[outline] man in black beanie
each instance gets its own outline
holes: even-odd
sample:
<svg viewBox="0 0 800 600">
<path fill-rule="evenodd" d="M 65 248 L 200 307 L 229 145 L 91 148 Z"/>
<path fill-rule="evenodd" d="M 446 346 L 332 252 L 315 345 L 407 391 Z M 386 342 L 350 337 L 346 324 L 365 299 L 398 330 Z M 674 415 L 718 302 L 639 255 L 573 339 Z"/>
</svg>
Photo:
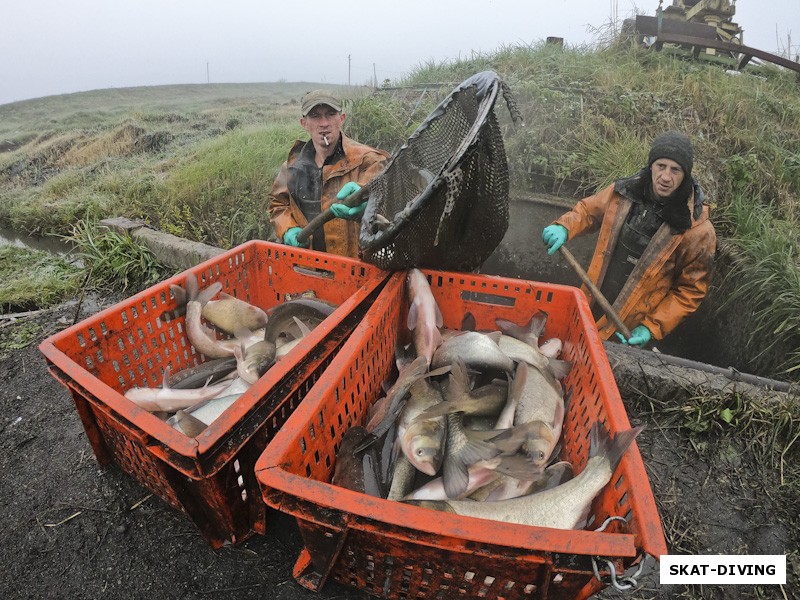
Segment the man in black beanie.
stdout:
<svg viewBox="0 0 800 600">
<path fill-rule="evenodd" d="M 600 192 L 577 203 L 575 207 L 543 230 L 543 239 L 551 255 L 568 239 L 599 230 L 598 242 L 587 273 L 631 333 L 628 339 L 617 333 L 623 343 L 643 347 L 652 339 L 659 340 L 671 332 L 687 316 L 696 310 L 708 291 L 716 245 L 716 237 L 702 189 L 692 176 L 693 150 L 690 138 L 682 132 L 669 131 L 654 139 L 649 153 L 647 166 L 634 176 L 618 180 Z M 597 303 L 592 303 L 592 308 L 601 339 L 609 339 L 616 329 Z M 591 303 L 591 293 L 583 288 Z"/>
</svg>

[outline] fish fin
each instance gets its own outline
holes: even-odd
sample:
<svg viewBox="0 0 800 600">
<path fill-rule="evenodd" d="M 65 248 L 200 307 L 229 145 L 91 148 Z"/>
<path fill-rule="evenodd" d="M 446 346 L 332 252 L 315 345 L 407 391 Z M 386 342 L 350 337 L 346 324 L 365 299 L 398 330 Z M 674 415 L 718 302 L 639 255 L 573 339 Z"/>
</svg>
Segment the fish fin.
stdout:
<svg viewBox="0 0 800 600">
<path fill-rule="evenodd" d="M 413 344 L 404 345 L 398 341 L 395 346 L 395 362 L 398 372 L 410 365 L 416 357 L 413 351 Z M 384 388 L 384 393 L 388 390 L 388 386 Z"/>
<path fill-rule="evenodd" d="M 443 327 L 443 316 L 439 307 L 434 300 L 435 316 L 435 323 L 437 328 L 439 328 Z"/>
<path fill-rule="evenodd" d="M 183 287 L 174 284 L 170 284 L 169 288 L 172 293 L 176 303 L 178 307 L 182 307 L 186 305 L 187 299 L 187 291 Z"/>
<path fill-rule="evenodd" d="M 408 313 L 407 324 L 407 328 L 412 331 L 416 328 L 417 324 L 417 309 L 416 304 L 412 302 Z"/>
<path fill-rule="evenodd" d="M 520 326 L 508 320 L 499 318 L 494 321 L 500 330 L 500 333 L 516 339 L 533 346 L 538 349 L 538 339 L 534 336 L 531 335 L 526 327 Z"/>
<path fill-rule="evenodd" d="M 369 433 L 354 447 L 353 452 L 358 453 L 362 452 L 371 446 L 377 441 L 379 436 Z"/>
<path fill-rule="evenodd" d="M 428 371 L 423 375 L 427 378 L 443 375 L 451 372 L 451 365 L 447 365 Z"/>
<path fill-rule="evenodd" d="M 199 283 L 196 275 L 192 272 L 188 272 L 186 276 L 185 285 L 184 283 L 185 290 L 185 294 L 186 302 L 192 301 L 196 299 L 199 293 Z"/>
<path fill-rule="evenodd" d="M 548 466 L 545 470 L 545 474 L 547 477 L 546 489 L 558 486 L 574 478 L 574 467 L 567 461 L 560 461 Z"/>
<path fill-rule="evenodd" d="M 539 477 L 543 470 L 539 468 L 525 455 L 517 454 L 506 456 L 502 456 L 499 464 L 495 467 L 495 471 L 502 474 L 516 479 L 529 481 Z"/>
<path fill-rule="evenodd" d="M 194 438 L 201 434 L 208 426 L 203 422 L 194 416 L 181 409 L 175 413 L 175 423 L 186 436 Z"/>
<path fill-rule="evenodd" d="M 479 441 L 468 441 L 456 454 L 446 455 L 442 467 L 442 477 L 444 489 L 448 498 L 454 499 L 462 497 L 467 491 L 469 483 L 469 474 L 468 467 L 480 461 L 490 460 L 498 455 L 498 450 L 488 443 Z"/>
<path fill-rule="evenodd" d="M 464 317 L 462 318 L 461 329 L 463 331 L 475 331 L 477 326 L 475 316 L 469 311 L 464 314 Z"/>
<path fill-rule="evenodd" d="M 509 399 L 513 398 L 516 402 L 521 396 L 527 383 L 529 367 L 525 361 L 521 361 L 516 368 L 509 392 Z"/>
<path fill-rule="evenodd" d="M 509 429 L 503 431 L 494 437 L 488 439 L 487 441 L 495 446 L 504 453 L 513 453 L 519 451 L 523 445 L 531 435 L 545 438 L 553 442 L 554 433 L 552 427 L 548 424 L 539 420 L 517 425 Z"/>
<path fill-rule="evenodd" d="M 618 432 L 612 440 L 606 427 L 599 422 L 595 422 L 590 431 L 590 457 L 601 455 L 606 457 L 610 464 L 612 473 L 616 468 L 625 452 L 640 432 L 644 429 L 644 425 Z"/>
<path fill-rule="evenodd" d="M 293 319 L 297 325 L 303 337 L 304 337 L 311 333 L 311 329 L 301 320 L 297 317 L 293 315 Z"/>
<path fill-rule="evenodd" d="M 558 359 L 550 358 L 548 361 L 548 368 L 554 377 L 558 380 L 560 380 L 567 376 L 570 371 L 572 366 L 572 362 Z"/>
<path fill-rule="evenodd" d="M 540 309 L 531 318 L 526 326 L 527 333 L 537 339 L 537 347 L 538 345 L 538 339 L 544 332 L 548 315 L 548 313 Z"/>
<path fill-rule="evenodd" d="M 447 456 L 443 463 L 442 470 L 443 484 L 445 492 L 448 498 L 456 498 L 467 492 L 469 478 L 467 465 L 456 457 Z"/>
<path fill-rule="evenodd" d="M 484 335 L 491 340 L 496 344 L 499 344 L 500 337 L 504 334 L 503 333 L 499 331 L 490 331 L 492 332 L 487 332 L 482 335 Z"/>
<path fill-rule="evenodd" d="M 253 333 L 250 329 L 245 326 L 240 324 L 236 326 L 235 330 L 233 333 L 235 339 L 241 342 L 243 353 L 246 349 L 244 342 L 248 340 L 253 337 Z"/>
<path fill-rule="evenodd" d="M 162 378 L 162 389 L 171 389 L 171 386 L 169 382 L 170 374 L 172 369 L 171 364 L 168 364 L 164 370 Z"/>
<path fill-rule="evenodd" d="M 196 301 L 197 301 L 203 306 L 220 292 L 222 288 L 222 282 L 214 282 L 205 288 L 199 291 L 196 297 Z"/>
</svg>

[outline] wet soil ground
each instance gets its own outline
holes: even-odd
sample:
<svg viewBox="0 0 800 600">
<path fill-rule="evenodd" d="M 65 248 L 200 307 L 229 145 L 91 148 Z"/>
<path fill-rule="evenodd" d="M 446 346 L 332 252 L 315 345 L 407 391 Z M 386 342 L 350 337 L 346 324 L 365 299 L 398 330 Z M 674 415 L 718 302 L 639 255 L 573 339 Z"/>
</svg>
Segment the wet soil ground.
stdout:
<svg viewBox="0 0 800 600">
<path fill-rule="evenodd" d="M 188 518 L 159 499 L 115 466 L 98 466 L 69 394 L 49 373 L 37 346 L 42 339 L 73 323 L 77 307 L 73 304 L 11 322 L 0 320 L 0 560 L 0 597 L 17 599 L 68 598 L 252 599 L 368 598 L 364 593 L 330 583 L 318 594 L 299 586 L 290 574 L 302 544 L 292 518 L 271 512 L 267 535 L 252 538 L 238 546 L 211 550 Z M 800 598 L 797 582 L 799 542 L 797 501 L 790 507 L 781 493 L 779 470 L 750 460 L 746 440 L 708 441 L 713 447 L 701 447 L 682 430 L 663 421 L 643 399 L 626 399 L 631 423 L 648 425 L 638 442 L 651 482 L 671 553 L 726 554 L 789 554 L 789 583 L 785 586 L 668 587 L 659 585 L 657 572 L 641 578 L 639 588 L 625 596 L 633 598 Z M 20 327 L 33 336 L 26 347 L 9 349 L 20 336 Z M 78 320 L 88 317 L 90 312 L 115 303 L 107 299 L 90 308 L 82 307 Z M 600 596 L 617 596 L 608 590 Z"/>
</svg>

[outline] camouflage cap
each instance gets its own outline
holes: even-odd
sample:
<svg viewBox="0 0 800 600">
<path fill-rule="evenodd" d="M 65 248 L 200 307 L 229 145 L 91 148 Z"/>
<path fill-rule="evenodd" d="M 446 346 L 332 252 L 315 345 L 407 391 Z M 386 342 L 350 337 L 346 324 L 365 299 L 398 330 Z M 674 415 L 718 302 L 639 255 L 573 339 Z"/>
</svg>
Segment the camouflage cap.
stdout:
<svg viewBox="0 0 800 600">
<path fill-rule="evenodd" d="M 341 112 L 342 108 L 341 102 L 328 91 L 320 89 L 308 92 L 303 98 L 301 105 L 301 113 L 304 118 L 315 106 L 322 104 L 330 106 L 338 112 Z"/>
</svg>

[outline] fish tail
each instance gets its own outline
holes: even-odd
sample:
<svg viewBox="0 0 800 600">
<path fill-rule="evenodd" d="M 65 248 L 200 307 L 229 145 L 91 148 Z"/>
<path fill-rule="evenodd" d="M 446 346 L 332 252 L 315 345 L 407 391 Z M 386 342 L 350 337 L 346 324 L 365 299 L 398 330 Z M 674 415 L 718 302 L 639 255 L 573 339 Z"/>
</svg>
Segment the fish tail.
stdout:
<svg viewBox="0 0 800 600">
<path fill-rule="evenodd" d="M 568 375 L 572 366 L 572 362 L 553 358 L 549 358 L 548 361 L 548 368 L 556 380 L 560 380 Z"/>
<path fill-rule="evenodd" d="M 547 312 L 543 310 L 538 310 L 531 318 L 526 327 L 527 333 L 528 335 L 533 336 L 537 339 L 543 334 L 548 316 Z"/>
<path fill-rule="evenodd" d="M 610 464 L 612 472 L 616 469 L 623 455 L 628 448 L 640 432 L 644 429 L 644 425 L 618 432 L 612 440 L 607 429 L 600 422 L 595 422 L 590 431 L 590 458 L 594 456 L 601 455 L 606 457 Z"/>
<path fill-rule="evenodd" d="M 185 298 L 186 302 L 195 300 L 199 293 L 199 283 L 197 277 L 193 272 L 189 272 L 186 276 L 185 285 Z"/>
</svg>

